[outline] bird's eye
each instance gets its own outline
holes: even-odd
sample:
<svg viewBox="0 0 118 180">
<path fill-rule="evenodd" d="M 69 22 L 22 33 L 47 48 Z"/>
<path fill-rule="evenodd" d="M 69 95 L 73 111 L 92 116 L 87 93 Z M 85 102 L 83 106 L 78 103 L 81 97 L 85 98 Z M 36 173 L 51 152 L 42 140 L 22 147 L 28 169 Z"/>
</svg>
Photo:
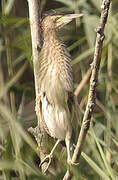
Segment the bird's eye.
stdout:
<svg viewBox="0 0 118 180">
<path fill-rule="evenodd" d="M 61 15 L 57 16 L 55 20 L 58 21 L 56 20 L 60 19 L 61 16 L 59 16 Z"/>
<path fill-rule="evenodd" d="M 55 21 L 57 21 L 59 18 L 60 17 L 56 17 Z"/>
</svg>

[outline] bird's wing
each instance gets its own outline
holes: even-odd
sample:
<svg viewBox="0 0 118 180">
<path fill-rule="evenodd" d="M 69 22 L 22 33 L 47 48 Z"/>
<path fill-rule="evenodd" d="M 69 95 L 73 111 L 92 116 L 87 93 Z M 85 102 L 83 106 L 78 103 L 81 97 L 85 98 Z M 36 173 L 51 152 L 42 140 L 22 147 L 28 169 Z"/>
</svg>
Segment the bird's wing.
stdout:
<svg viewBox="0 0 118 180">
<path fill-rule="evenodd" d="M 71 92 L 69 92 L 68 95 L 68 100 L 67 104 L 68 102 L 68 107 L 71 114 L 71 120 L 72 128 L 74 132 L 74 137 L 76 138 L 78 134 L 77 130 L 78 130 L 79 121 L 80 117 L 80 112 L 79 105 L 77 99 L 77 97 Z"/>
<path fill-rule="evenodd" d="M 42 111 L 42 101 L 45 101 L 43 100 L 44 98 L 44 93 L 41 92 L 37 99 L 36 100 L 35 110 L 37 115 L 40 117 L 40 122 L 41 124 L 39 125 L 42 125 L 44 129 L 47 133 L 48 134 L 50 135 L 50 133 L 44 119 Z"/>
</svg>

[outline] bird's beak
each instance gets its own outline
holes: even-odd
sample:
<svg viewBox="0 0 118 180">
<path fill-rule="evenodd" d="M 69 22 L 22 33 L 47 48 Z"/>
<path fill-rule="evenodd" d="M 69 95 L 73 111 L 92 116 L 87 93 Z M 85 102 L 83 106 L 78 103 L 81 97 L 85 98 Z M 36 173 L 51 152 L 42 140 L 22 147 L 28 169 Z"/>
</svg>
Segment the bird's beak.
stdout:
<svg viewBox="0 0 118 180">
<path fill-rule="evenodd" d="M 59 15 L 61 16 L 57 19 L 56 24 L 57 28 L 60 28 L 72 21 L 72 19 L 81 17 L 82 16 L 84 15 L 82 14 L 68 14 L 66 15 L 62 15 L 64 16 Z"/>
</svg>

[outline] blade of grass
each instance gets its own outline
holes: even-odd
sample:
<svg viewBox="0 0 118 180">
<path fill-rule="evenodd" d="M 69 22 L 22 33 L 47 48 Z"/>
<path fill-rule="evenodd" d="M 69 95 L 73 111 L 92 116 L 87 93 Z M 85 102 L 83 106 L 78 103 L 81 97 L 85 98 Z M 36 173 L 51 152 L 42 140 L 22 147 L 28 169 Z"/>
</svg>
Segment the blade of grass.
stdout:
<svg viewBox="0 0 118 180">
<path fill-rule="evenodd" d="M 86 49 L 88 50 L 84 51 L 84 53 L 83 53 L 74 59 L 71 63 L 73 65 L 88 57 L 88 56 L 93 54 L 94 50 L 94 48 L 89 48 L 91 49 Z"/>
<path fill-rule="evenodd" d="M 8 121 L 9 125 L 13 127 L 13 131 L 15 131 L 17 128 L 17 131 L 21 136 L 32 148 L 36 153 L 38 153 L 37 150 L 37 146 L 33 140 L 31 138 L 23 129 L 20 124 L 16 121 L 15 120 L 13 116 L 10 112 L 8 108 L 4 105 L 1 103 L 0 104 L 0 112 L 3 117 Z M 14 148 L 16 148 L 15 146 Z"/>
<path fill-rule="evenodd" d="M 104 163 L 108 174 L 110 175 L 113 180 L 114 180 L 115 177 L 114 176 L 113 170 L 110 166 L 108 161 L 107 161 L 104 153 L 99 142 L 98 141 L 98 140 L 94 132 L 95 131 L 92 131 L 93 137 L 94 137 L 98 148 Z"/>
<path fill-rule="evenodd" d="M 110 178 L 104 173 L 105 172 L 101 170 L 103 169 L 100 169 L 96 163 L 92 160 L 83 152 L 81 154 L 82 156 L 88 163 L 96 172 L 98 175 L 99 173 L 99 176 L 106 180 L 110 180 Z"/>
<path fill-rule="evenodd" d="M 0 92 L 0 100 L 4 95 L 9 89 L 9 88 L 15 84 L 24 72 L 26 69 L 28 65 L 28 61 L 26 61 L 22 67 L 23 68 L 19 68 L 21 69 L 16 73 L 17 74 L 13 76 L 9 82 L 7 82 L 6 87 L 6 89 L 4 91 Z"/>
</svg>

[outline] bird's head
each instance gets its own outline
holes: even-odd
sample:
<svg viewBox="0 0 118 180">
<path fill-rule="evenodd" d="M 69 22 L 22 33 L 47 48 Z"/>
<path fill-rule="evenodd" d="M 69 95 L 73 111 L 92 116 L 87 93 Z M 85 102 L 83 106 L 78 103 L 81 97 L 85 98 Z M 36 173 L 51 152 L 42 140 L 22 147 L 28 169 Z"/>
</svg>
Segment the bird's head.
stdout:
<svg viewBox="0 0 118 180">
<path fill-rule="evenodd" d="M 82 14 L 69 14 L 63 15 L 65 14 L 60 14 L 54 13 L 56 14 L 46 15 L 46 16 L 42 18 L 41 23 L 41 27 L 42 31 L 47 31 L 47 33 L 51 30 L 57 29 L 55 30 L 59 29 L 65 25 L 72 21 L 72 19 L 81 17 L 82 16 L 84 15 Z"/>
</svg>

